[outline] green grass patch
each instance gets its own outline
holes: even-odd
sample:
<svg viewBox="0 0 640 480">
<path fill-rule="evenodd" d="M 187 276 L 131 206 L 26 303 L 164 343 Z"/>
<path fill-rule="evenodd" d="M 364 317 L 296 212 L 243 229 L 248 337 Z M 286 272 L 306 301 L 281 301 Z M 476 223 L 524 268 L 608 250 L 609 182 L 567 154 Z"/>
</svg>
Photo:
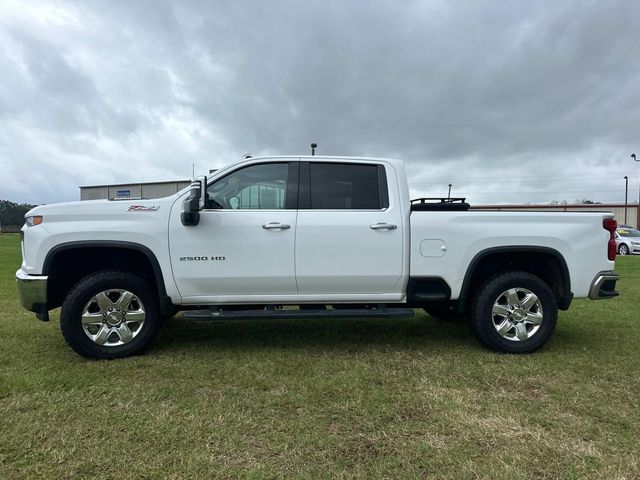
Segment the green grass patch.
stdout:
<svg viewBox="0 0 640 480">
<path fill-rule="evenodd" d="M 563 478 L 640 478 L 640 257 L 618 259 L 620 297 L 609 301 L 577 300 L 568 312 L 562 312 L 555 335 L 543 351 L 527 356 L 498 355 L 481 347 L 464 324 L 440 322 L 421 314 L 412 319 L 230 321 L 225 323 L 187 321 L 178 316 L 170 321 L 146 356 L 114 361 L 86 361 L 69 350 L 60 333 L 57 311 L 48 324 L 40 322 L 18 305 L 14 274 L 20 263 L 19 236 L 0 236 L 0 478 L 390 478 Z"/>
</svg>

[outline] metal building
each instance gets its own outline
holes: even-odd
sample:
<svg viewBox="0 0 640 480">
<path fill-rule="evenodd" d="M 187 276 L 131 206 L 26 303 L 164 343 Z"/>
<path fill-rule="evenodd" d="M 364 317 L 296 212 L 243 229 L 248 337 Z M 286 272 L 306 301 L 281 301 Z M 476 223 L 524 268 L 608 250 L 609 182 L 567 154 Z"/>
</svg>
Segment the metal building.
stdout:
<svg viewBox="0 0 640 480">
<path fill-rule="evenodd" d="M 159 182 L 133 183 L 108 185 L 80 186 L 80 199 L 85 200 L 108 199 L 112 200 L 117 199 L 148 199 L 165 197 L 173 194 L 192 184 L 190 179 L 182 180 Z"/>
<path fill-rule="evenodd" d="M 566 205 L 472 205 L 470 209 L 477 210 L 506 211 L 550 211 L 573 212 L 600 212 L 604 211 L 613 213 L 618 225 L 626 225 L 632 227 L 637 228 L 640 223 L 640 209 L 637 204 L 628 205 L 615 203 L 617 204 L 588 204 Z"/>
</svg>

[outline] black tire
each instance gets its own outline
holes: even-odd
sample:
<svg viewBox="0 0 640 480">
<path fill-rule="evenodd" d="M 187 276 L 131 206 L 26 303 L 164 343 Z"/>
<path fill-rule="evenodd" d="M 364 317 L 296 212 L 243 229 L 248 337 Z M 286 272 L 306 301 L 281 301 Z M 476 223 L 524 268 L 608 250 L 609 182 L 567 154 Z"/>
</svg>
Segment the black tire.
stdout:
<svg viewBox="0 0 640 480">
<path fill-rule="evenodd" d="M 142 353 L 151 343 L 155 337 L 162 322 L 160 313 L 158 297 L 154 287 L 146 280 L 132 273 L 117 271 L 101 271 L 90 275 L 79 281 L 68 293 L 63 303 L 60 317 L 61 331 L 67 343 L 81 356 L 94 359 L 114 359 Z M 92 298 L 102 292 L 116 289 L 131 292 L 142 303 L 145 316 L 144 321 L 136 332 L 131 340 L 121 345 L 100 345 L 92 340 L 85 331 L 82 324 L 82 315 L 85 307 Z"/>
<path fill-rule="evenodd" d="M 548 340 L 556 327 L 558 308 L 556 298 L 547 284 L 538 277 L 526 272 L 514 271 L 495 276 L 486 281 L 478 290 L 471 303 L 469 323 L 473 331 L 482 343 L 494 351 L 510 353 L 529 353 L 539 350 Z M 496 324 L 500 325 L 506 318 L 493 314 L 494 305 L 505 298 L 502 294 L 511 289 L 525 289 L 536 295 L 542 310 L 540 323 L 537 329 L 529 338 L 517 341 L 506 338 L 497 332 Z M 517 336 L 515 326 L 505 335 Z M 540 315 L 536 304 L 532 313 Z M 519 321 L 526 324 L 524 328 L 531 329 L 535 326 Z"/>
<path fill-rule="evenodd" d="M 629 254 L 629 247 L 625 244 L 624 243 L 620 245 L 618 250 L 618 254 L 622 256 L 625 256 Z"/>
<path fill-rule="evenodd" d="M 448 303 L 446 304 L 431 304 L 424 308 L 423 309 L 428 315 L 439 320 L 450 322 L 455 322 L 464 320 L 466 314 L 455 311 L 454 306 Z"/>
</svg>

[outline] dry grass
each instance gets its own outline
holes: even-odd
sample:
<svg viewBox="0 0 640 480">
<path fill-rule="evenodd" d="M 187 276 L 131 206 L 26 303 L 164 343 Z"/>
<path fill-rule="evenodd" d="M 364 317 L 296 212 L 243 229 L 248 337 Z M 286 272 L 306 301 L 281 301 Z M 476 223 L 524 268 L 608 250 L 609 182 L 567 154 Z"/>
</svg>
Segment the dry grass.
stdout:
<svg viewBox="0 0 640 480">
<path fill-rule="evenodd" d="M 392 478 L 585 478 L 630 479 L 640 477 L 640 328 L 640 257 L 620 259 L 622 297 L 606 302 L 576 301 L 570 311 L 562 313 L 555 339 L 540 353 L 528 356 L 497 355 L 482 348 L 463 324 L 440 323 L 424 315 L 402 320 L 284 320 L 199 323 L 173 318 L 147 356 L 115 361 L 91 362 L 78 357 L 63 343 L 56 313 L 49 324 L 41 323 L 18 306 L 13 275 L 19 263 L 19 237 L 0 235 L 0 478 Z"/>
</svg>

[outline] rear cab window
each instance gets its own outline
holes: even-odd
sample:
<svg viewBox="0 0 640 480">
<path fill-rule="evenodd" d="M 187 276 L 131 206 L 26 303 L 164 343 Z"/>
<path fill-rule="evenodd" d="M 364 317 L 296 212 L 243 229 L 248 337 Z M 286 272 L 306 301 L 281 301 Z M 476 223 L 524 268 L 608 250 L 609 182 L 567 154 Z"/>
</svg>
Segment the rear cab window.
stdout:
<svg viewBox="0 0 640 480">
<path fill-rule="evenodd" d="M 385 168 L 381 165 L 375 164 L 327 162 L 309 162 L 303 170 L 308 181 L 304 182 L 307 192 L 301 192 L 301 204 L 299 208 L 329 210 L 379 210 L 386 209 L 389 205 L 387 182 Z"/>
</svg>

